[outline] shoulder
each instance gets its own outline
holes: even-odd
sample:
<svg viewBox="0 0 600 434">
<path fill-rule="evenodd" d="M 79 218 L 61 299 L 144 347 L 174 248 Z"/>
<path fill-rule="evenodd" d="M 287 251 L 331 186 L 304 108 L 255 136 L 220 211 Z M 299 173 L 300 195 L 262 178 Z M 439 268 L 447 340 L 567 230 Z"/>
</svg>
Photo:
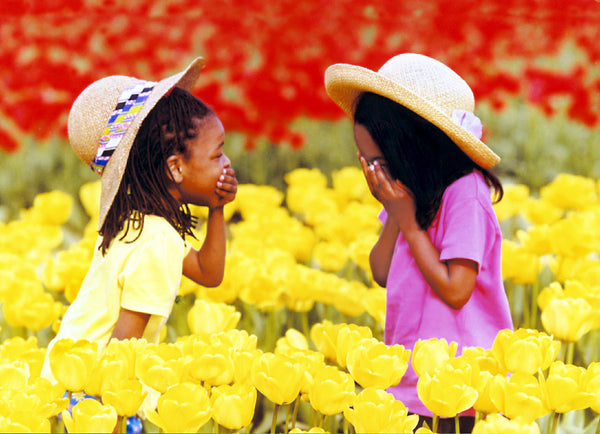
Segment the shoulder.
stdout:
<svg viewBox="0 0 600 434">
<path fill-rule="evenodd" d="M 457 216 L 466 221 L 484 218 L 491 226 L 498 226 L 497 218 L 493 208 L 491 190 L 480 172 L 475 171 L 458 179 L 449 186 L 444 193 L 440 210 L 441 219 L 444 220 L 453 216 Z"/>
<path fill-rule="evenodd" d="M 185 243 L 182 237 L 168 221 L 162 217 L 147 214 L 144 218 L 142 230 L 130 230 L 124 240 L 120 244 L 129 244 L 132 248 L 145 247 L 155 244 L 169 245 L 172 248 L 184 248 Z"/>
<path fill-rule="evenodd" d="M 476 200 L 482 203 L 482 205 L 491 206 L 491 192 L 490 188 L 486 183 L 481 173 L 477 171 L 474 171 L 454 181 L 450 186 L 448 186 L 443 196 L 443 201 L 453 201 Z"/>
</svg>

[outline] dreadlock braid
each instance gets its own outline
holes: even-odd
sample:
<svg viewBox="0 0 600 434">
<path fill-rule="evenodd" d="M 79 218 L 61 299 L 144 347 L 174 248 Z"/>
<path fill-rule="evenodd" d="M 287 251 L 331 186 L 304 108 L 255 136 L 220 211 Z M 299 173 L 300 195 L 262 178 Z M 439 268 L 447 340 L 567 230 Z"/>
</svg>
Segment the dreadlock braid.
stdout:
<svg viewBox="0 0 600 434">
<path fill-rule="evenodd" d="M 183 238 L 186 234 L 193 236 L 192 230 L 194 222 L 187 204 L 181 205 L 169 192 L 168 188 L 173 180 L 167 165 L 167 157 L 179 153 L 185 158 L 189 158 L 188 141 L 200 133 L 193 123 L 194 118 L 201 120 L 215 113 L 202 102 L 185 90 L 175 87 L 170 93 L 161 98 L 142 123 L 130 151 L 125 171 L 115 198 L 99 233 L 102 237 L 100 248 L 104 254 L 115 237 L 123 230 L 122 241 L 131 229 L 138 232 L 138 238 L 143 228 L 144 216 L 149 214 L 164 217 L 177 231 Z"/>
</svg>

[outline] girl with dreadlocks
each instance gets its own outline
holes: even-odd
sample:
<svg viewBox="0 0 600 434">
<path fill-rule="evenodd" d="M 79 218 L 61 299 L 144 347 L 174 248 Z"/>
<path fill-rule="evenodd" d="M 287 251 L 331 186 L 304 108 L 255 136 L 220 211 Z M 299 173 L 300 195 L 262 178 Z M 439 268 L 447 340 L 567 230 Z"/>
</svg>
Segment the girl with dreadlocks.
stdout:
<svg viewBox="0 0 600 434">
<path fill-rule="evenodd" d="M 70 111 L 68 125 L 70 142 L 78 157 L 101 175 L 101 197 L 99 219 L 99 236 L 91 266 L 78 295 L 65 314 L 56 337 L 48 347 L 48 354 L 56 340 L 67 338 L 97 342 L 100 352 L 111 339 L 143 338 L 150 342 L 158 342 L 160 332 L 170 314 L 182 274 L 205 286 L 218 286 L 223 279 L 225 258 L 225 222 L 222 207 L 234 199 L 237 189 L 237 180 L 229 160 L 223 151 L 224 129 L 219 119 L 211 109 L 190 93 L 200 73 L 203 60 L 195 59 L 185 71 L 158 82 L 151 82 L 123 76 L 107 77 L 93 83 L 80 94 Z M 206 237 L 200 249 L 187 249 L 183 237 L 192 235 L 194 222 L 187 204 L 209 207 Z M 52 380 L 51 365 L 46 358 L 43 375 Z"/>
</svg>

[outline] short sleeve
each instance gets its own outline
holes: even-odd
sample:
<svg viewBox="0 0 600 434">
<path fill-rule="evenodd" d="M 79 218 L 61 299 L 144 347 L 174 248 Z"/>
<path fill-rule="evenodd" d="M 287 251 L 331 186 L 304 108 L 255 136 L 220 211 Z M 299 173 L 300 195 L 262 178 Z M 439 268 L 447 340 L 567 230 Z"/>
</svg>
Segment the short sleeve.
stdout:
<svg viewBox="0 0 600 434">
<path fill-rule="evenodd" d="M 119 279 L 122 286 L 121 307 L 129 310 L 167 317 L 169 316 L 181 281 L 184 244 L 180 238 L 176 239 L 168 233 L 156 233 L 140 243 L 128 258 Z"/>
<path fill-rule="evenodd" d="M 443 226 L 443 237 L 438 247 L 440 251 L 440 261 L 459 258 L 472 260 L 481 266 L 486 253 L 487 247 L 490 243 L 490 237 L 494 236 L 494 229 L 490 225 L 489 215 L 475 196 L 451 203 L 445 208 L 441 222 Z"/>
</svg>

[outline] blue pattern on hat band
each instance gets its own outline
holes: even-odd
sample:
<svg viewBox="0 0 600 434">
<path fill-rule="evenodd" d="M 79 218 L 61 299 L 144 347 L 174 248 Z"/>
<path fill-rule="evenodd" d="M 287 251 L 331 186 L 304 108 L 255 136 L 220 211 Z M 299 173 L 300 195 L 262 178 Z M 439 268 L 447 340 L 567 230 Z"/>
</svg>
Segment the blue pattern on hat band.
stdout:
<svg viewBox="0 0 600 434">
<path fill-rule="evenodd" d="M 106 165 L 123 137 L 139 112 L 155 86 L 156 82 L 145 81 L 137 80 L 134 84 L 127 86 L 119 96 L 117 105 L 113 111 L 105 128 L 100 139 L 96 155 L 90 166 L 92 170 L 101 176 Z"/>
</svg>

